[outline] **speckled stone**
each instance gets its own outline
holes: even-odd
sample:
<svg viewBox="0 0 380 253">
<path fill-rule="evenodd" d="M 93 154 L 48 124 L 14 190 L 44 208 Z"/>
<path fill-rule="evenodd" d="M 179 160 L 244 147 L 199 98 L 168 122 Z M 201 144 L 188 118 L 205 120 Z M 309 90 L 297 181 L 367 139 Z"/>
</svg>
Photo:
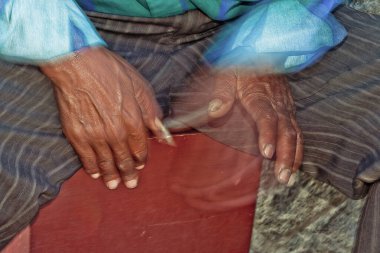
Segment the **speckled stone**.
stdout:
<svg viewBox="0 0 380 253">
<path fill-rule="evenodd" d="M 263 168 L 257 203 L 250 253 L 348 253 L 352 251 L 359 219 L 365 200 L 351 200 L 331 186 L 316 180 L 303 173 L 299 173 L 295 185 L 290 188 L 277 184 L 272 169 L 273 164 L 265 163 Z M 380 0 L 348 0 L 347 3 L 350 7 L 361 11 L 380 15 Z"/>
<path fill-rule="evenodd" d="M 351 1 L 347 1 L 349 2 L 348 5 L 349 6 L 360 11 L 376 14 L 380 15 L 380 0 L 353 0 Z"/>
<path fill-rule="evenodd" d="M 299 173 L 294 186 L 289 188 L 276 183 L 272 169 L 263 169 L 260 186 L 256 210 L 252 240 L 250 253 L 346 253 L 351 252 L 354 243 L 357 226 L 364 200 L 352 200 L 348 198 L 334 188 L 324 183 L 318 181 L 303 173 Z M 267 163 L 264 168 L 271 167 Z"/>
</svg>

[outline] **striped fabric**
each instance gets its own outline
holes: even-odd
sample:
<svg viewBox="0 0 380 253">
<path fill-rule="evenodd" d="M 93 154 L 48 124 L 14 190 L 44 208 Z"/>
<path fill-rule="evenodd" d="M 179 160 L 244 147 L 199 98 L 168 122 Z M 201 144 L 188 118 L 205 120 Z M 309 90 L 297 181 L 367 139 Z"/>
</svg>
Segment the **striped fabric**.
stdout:
<svg viewBox="0 0 380 253">
<path fill-rule="evenodd" d="M 366 191 L 367 183 L 371 183 L 380 179 L 380 102 L 380 17 L 354 11 L 348 8 L 344 8 L 336 13 L 337 19 L 341 21 L 348 30 L 348 39 L 337 49 L 332 51 L 320 62 L 311 68 L 290 77 L 297 106 L 297 116 L 306 140 L 304 170 L 324 181 L 332 184 L 348 196 L 355 199 L 363 197 Z"/>
<path fill-rule="evenodd" d="M 375 182 L 380 177 L 379 168 L 380 136 L 378 132 L 380 117 L 380 81 L 379 38 L 380 34 L 379 18 L 354 11 L 346 7 L 337 11 L 338 18 L 348 29 L 349 37 L 343 45 L 328 55 L 314 67 L 290 77 L 297 105 L 299 122 L 305 134 L 305 155 L 304 170 L 333 185 L 350 197 L 359 198 L 365 195 L 368 186 L 365 182 Z M 50 81 L 34 67 L 16 65 L 0 62 L 0 250 L 19 231 L 30 223 L 40 207 L 57 195 L 62 182 L 70 177 L 81 166 L 74 152 L 62 135 L 56 106 Z M 192 96 L 191 92 L 182 92 L 188 77 L 199 69 L 203 61 L 202 54 L 212 42 L 213 36 L 221 25 L 212 21 L 199 11 L 192 11 L 180 16 L 158 19 L 134 18 L 94 13 L 88 13 L 94 24 L 111 49 L 124 57 L 140 71 L 150 82 L 166 114 L 171 112 L 170 101 L 177 101 L 180 96 Z M 199 128 L 220 141 L 249 152 L 255 152 L 254 147 L 240 143 L 234 143 L 234 136 L 244 130 L 247 136 L 250 134 L 243 124 L 239 124 L 240 130 L 230 129 L 230 134 L 223 133 L 216 128 L 206 127 Z M 376 191 L 371 191 L 370 197 L 363 218 L 363 225 L 371 218 L 374 226 L 380 227 L 380 214 L 376 209 Z M 372 230 L 361 230 L 360 238 L 369 241 L 373 238 Z M 374 252 L 360 249 L 356 252 Z"/>
<path fill-rule="evenodd" d="M 15 234 L 30 223 L 40 207 L 58 194 L 61 183 L 75 173 L 81 166 L 73 150 L 62 134 L 55 100 L 50 81 L 35 67 L 29 66 L 14 65 L 0 61 L 0 249 L 4 247 Z M 129 18 L 92 13 L 93 22 L 112 50 L 127 58 L 150 82 L 154 89 L 158 100 L 167 114 L 169 110 L 169 90 L 186 77 L 198 63 L 198 58 L 209 43 L 219 24 L 212 21 L 200 12 L 196 11 L 184 15 L 163 19 Z"/>
<path fill-rule="evenodd" d="M 380 16 L 371 15 L 348 8 L 341 8 L 335 14 L 336 18 L 348 29 L 348 36 L 342 45 L 327 54 L 319 63 L 304 71 L 293 75 L 289 75 L 297 108 L 297 117 L 304 134 L 305 142 L 305 153 L 302 169 L 314 177 L 335 187 L 349 197 L 355 199 L 363 198 L 369 192 L 359 226 L 354 253 L 372 253 L 379 252 L 380 246 L 380 203 L 380 87 Z M 315 237 L 317 233 L 299 236 L 303 239 L 311 238 L 308 245 L 303 245 L 299 242 L 292 241 L 294 248 L 299 243 L 297 250 L 291 251 L 283 251 L 275 248 L 267 249 L 262 249 L 258 237 L 254 238 L 252 252 L 328 252 L 320 249 L 329 249 L 329 252 L 350 252 L 345 249 L 337 249 L 338 242 L 334 245 L 319 245 L 320 241 Z M 261 197 L 256 204 L 264 209 L 256 209 L 256 214 L 268 212 L 269 206 L 261 205 L 267 198 L 274 197 L 281 198 L 281 194 Z M 337 226 L 335 233 L 345 233 L 336 237 L 352 240 L 351 231 L 346 231 Z M 304 233 L 311 227 L 311 220 L 305 220 L 305 227 L 299 224 L 287 224 L 283 227 L 301 227 Z M 290 190 L 284 198 L 291 199 L 298 195 Z M 334 219 L 326 215 L 327 223 L 335 223 Z M 335 200 L 329 200 L 333 206 L 340 206 Z M 254 228 L 253 235 L 262 234 Z M 284 229 L 284 238 L 290 234 Z M 294 212 L 302 213 L 306 210 L 300 209 Z M 346 217 L 348 224 L 352 217 Z M 298 235 L 300 232 L 289 229 Z M 282 221 L 286 224 L 285 214 Z M 310 208 L 314 204 L 304 205 Z M 293 212 L 289 216 L 298 215 Z M 330 243 L 335 241 L 331 239 Z"/>
</svg>

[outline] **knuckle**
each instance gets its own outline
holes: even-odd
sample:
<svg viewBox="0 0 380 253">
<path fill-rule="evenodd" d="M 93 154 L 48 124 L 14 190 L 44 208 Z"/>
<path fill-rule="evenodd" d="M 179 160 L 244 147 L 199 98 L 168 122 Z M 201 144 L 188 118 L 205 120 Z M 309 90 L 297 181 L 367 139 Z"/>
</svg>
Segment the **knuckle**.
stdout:
<svg viewBox="0 0 380 253">
<path fill-rule="evenodd" d="M 144 134 L 135 134 L 129 136 L 129 145 L 131 148 L 132 152 L 137 152 L 141 151 L 141 152 L 146 150 L 148 145 L 147 142 L 147 136 Z"/>
<path fill-rule="evenodd" d="M 110 139 L 118 139 L 126 136 L 126 131 L 125 131 L 121 122 L 118 122 L 121 120 L 116 120 L 113 123 L 108 125 L 103 131 L 105 132 L 105 136 Z"/>
<path fill-rule="evenodd" d="M 133 107 L 131 104 L 131 106 L 128 110 L 124 110 L 124 114 L 126 121 L 130 127 L 135 126 L 141 121 L 141 115 L 138 110 L 135 104 Z"/>
<path fill-rule="evenodd" d="M 283 133 L 283 135 L 287 138 L 297 138 L 297 132 L 292 127 L 288 127 L 288 129 L 287 127 Z"/>
<path fill-rule="evenodd" d="M 98 172 L 96 169 L 92 168 L 84 168 L 86 173 L 89 174 L 93 174 Z"/>
<path fill-rule="evenodd" d="M 121 130 L 117 137 L 114 141 L 116 141 L 124 143 L 128 141 L 128 136 L 127 132 L 123 130 L 122 132 Z"/>
<path fill-rule="evenodd" d="M 143 96 L 142 99 L 139 99 L 139 103 L 141 104 L 145 114 L 152 115 L 155 110 L 155 105 L 153 101 L 154 101 L 151 97 L 151 96 L 147 94 Z"/>
<path fill-rule="evenodd" d="M 69 128 L 63 128 L 62 131 L 64 135 L 68 138 L 70 142 L 76 142 L 76 141 L 84 138 L 85 136 L 81 130 L 77 128 L 67 129 Z"/>
<path fill-rule="evenodd" d="M 278 117 L 277 112 L 276 114 L 274 110 L 267 109 L 263 110 L 259 113 L 259 120 L 262 119 L 260 120 L 266 121 L 272 123 L 276 123 L 278 121 Z"/>
<path fill-rule="evenodd" d="M 105 147 L 107 145 L 106 138 L 103 136 L 93 136 L 89 139 L 89 143 L 90 143 L 94 146 L 101 147 Z"/>
<path fill-rule="evenodd" d="M 239 95 L 240 99 L 243 103 L 250 104 L 254 103 L 260 96 L 261 95 L 255 92 L 255 91 L 251 89 L 245 88 L 246 89 L 242 89 L 238 90 Z"/>
<path fill-rule="evenodd" d="M 116 157 L 119 162 L 131 159 L 129 152 L 126 151 L 126 149 L 123 149 L 120 151 L 121 150 L 115 151 L 116 155 Z"/>
<path fill-rule="evenodd" d="M 293 162 L 294 154 L 290 152 L 283 152 L 283 153 L 279 155 L 279 160 L 280 160 L 282 164 L 284 164 L 288 166 L 291 166 Z"/>
<path fill-rule="evenodd" d="M 277 108 L 280 108 L 284 110 L 286 107 L 284 101 L 281 100 L 277 98 L 275 104 Z"/>
<path fill-rule="evenodd" d="M 272 78 L 269 77 L 267 78 L 271 80 L 264 80 L 261 82 L 257 82 L 260 83 L 262 86 L 263 84 L 263 86 L 267 91 L 271 91 L 273 88 L 273 82 Z"/>
<path fill-rule="evenodd" d="M 299 141 L 299 143 L 303 145 L 304 143 L 304 137 L 302 133 L 303 132 L 298 132 L 297 134 L 297 138 Z"/>
<path fill-rule="evenodd" d="M 142 150 L 138 150 L 133 152 L 133 154 L 137 161 L 142 162 L 146 161 L 147 159 L 147 157 L 148 153 L 146 149 Z"/>
<path fill-rule="evenodd" d="M 146 134 L 142 133 L 141 129 L 144 129 L 142 127 L 142 125 L 140 129 L 139 127 L 139 130 L 135 129 L 134 131 L 130 131 L 129 133 L 129 137 L 132 141 L 136 141 L 141 142 L 144 140 L 145 140 L 145 135 Z"/>
<path fill-rule="evenodd" d="M 130 170 L 122 173 L 122 178 L 124 181 L 128 181 L 133 179 L 138 178 L 138 172 L 135 170 Z"/>
<path fill-rule="evenodd" d="M 131 170 L 134 166 L 134 164 L 133 160 L 129 157 L 127 158 L 126 158 L 122 160 L 118 163 L 118 168 L 119 170 L 124 172 L 127 171 Z"/>
<path fill-rule="evenodd" d="M 103 160 L 99 160 L 98 164 L 99 168 L 105 171 L 107 171 L 112 170 L 113 164 L 113 160 L 111 159 L 101 159 Z"/>
<path fill-rule="evenodd" d="M 254 87 L 251 83 L 252 82 L 244 82 L 244 81 L 240 83 L 237 88 L 238 95 L 243 99 L 245 99 L 253 96 L 257 93 Z"/>
<path fill-rule="evenodd" d="M 114 147 L 119 145 L 117 144 L 119 144 L 121 140 L 115 137 L 108 137 L 107 140 L 103 140 L 106 141 L 110 146 Z"/>
<path fill-rule="evenodd" d="M 79 159 L 83 162 L 81 163 L 85 163 L 86 165 L 90 165 L 92 166 L 96 164 L 95 159 L 95 157 L 91 156 L 83 155 L 79 155 Z"/>
</svg>

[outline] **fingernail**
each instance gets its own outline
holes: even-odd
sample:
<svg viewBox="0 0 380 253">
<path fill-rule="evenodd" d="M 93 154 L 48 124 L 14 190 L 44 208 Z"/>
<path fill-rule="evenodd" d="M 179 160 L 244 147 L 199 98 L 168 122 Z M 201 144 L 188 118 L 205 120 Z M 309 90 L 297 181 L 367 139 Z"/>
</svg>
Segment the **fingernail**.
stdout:
<svg viewBox="0 0 380 253">
<path fill-rule="evenodd" d="M 125 182 L 125 186 L 130 189 L 136 188 L 138 184 L 138 179 L 136 178 L 137 179 L 133 179 Z"/>
<path fill-rule="evenodd" d="M 162 134 L 161 139 L 165 141 L 168 145 L 172 146 L 176 146 L 174 139 L 172 136 L 170 132 L 163 124 L 158 118 L 155 119 L 155 123 L 157 127 L 158 128 L 159 128 Z"/>
<path fill-rule="evenodd" d="M 137 170 L 142 170 L 145 166 L 145 164 L 143 164 L 134 168 Z"/>
<path fill-rule="evenodd" d="M 273 157 L 274 153 L 274 146 L 271 144 L 266 144 L 264 147 L 264 153 L 265 157 L 269 159 Z"/>
<path fill-rule="evenodd" d="M 112 190 L 117 188 L 120 182 L 120 180 L 118 179 L 113 179 L 115 180 L 108 181 L 106 184 L 108 188 Z"/>
<path fill-rule="evenodd" d="M 219 99 L 215 99 L 213 100 L 209 103 L 208 110 L 210 112 L 214 112 L 218 111 L 221 107 L 223 103 L 222 100 Z"/>
<path fill-rule="evenodd" d="M 100 177 L 100 173 L 96 173 L 89 175 L 94 179 L 98 179 Z"/>
<path fill-rule="evenodd" d="M 282 168 L 281 170 L 280 168 L 280 172 L 278 178 L 278 179 L 280 183 L 288 183 L 289 179 L 291 175 L 291 170 L 286 168 Z"/>
<path fill-rule="evenodd" d="M 167 144 L 171 146 L 176 147 L 176 144 L 172 136 L 171 135 L 169 136 L 164 137 L 165 140 Z"/>
<path fill-rule="evenodd" d="M 296 173 L 292 173 L 292 175 L 291 175 L 287 184 L 288 187 L 291 187 L 295 184 L 296 180 Z"/>
</svg>

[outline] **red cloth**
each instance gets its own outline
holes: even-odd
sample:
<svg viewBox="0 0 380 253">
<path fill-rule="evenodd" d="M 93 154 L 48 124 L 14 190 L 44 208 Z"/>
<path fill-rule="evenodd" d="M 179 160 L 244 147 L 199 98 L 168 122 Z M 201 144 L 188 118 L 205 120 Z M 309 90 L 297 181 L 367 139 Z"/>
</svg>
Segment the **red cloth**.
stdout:
<svg viewBox="0 0 380 253">
<path fill-rule="evenodd" d="M 30 253 L 30 241 L 31 231 L 30 226 L 28 226 L 17 235 L 1 252 L 2 253 Z"/>
<path fill-rule="evenodd" d="M 94 181 L 81 170 L 65 183 L 58 198 L 41 210 L 39 217 L 32 226 L 31 253 L 42 253 L 88 252 L 137 253 L 149 252 L 158 253 L 214 253 L 248 253 L 254 212 L 254 202 L 259 180 L 261 160 L 227 147 L 199 134 L 175 136 L 175 140 L 178 145 L 175 149 L 151 140 L 149 162 L 141 174 L 141 180 L 137 189 L 129 190 L 120 185 L 117 190 L 109 191 L 100 180 Z M 193 198 L 208 203 L 222 201 L 237 197 L 239 192 L 254 195 L 251 201 L 229 208 L 223 209 L 193 208 L 187 204 L 189 197 L 187 190 L 193 188 L 202 193 Z M 218 186 L 218 182 L 225 182 L 215 195 L 203 194 L 204 188 Z M 244 176 L 238 183 L 233 176 L 244 170 Z M 179 185 L 183 188 L 173 190 L 173 184 Z M 233 183 L 228 182 L 228 178 L 234 178 Z"/>
</svg>

